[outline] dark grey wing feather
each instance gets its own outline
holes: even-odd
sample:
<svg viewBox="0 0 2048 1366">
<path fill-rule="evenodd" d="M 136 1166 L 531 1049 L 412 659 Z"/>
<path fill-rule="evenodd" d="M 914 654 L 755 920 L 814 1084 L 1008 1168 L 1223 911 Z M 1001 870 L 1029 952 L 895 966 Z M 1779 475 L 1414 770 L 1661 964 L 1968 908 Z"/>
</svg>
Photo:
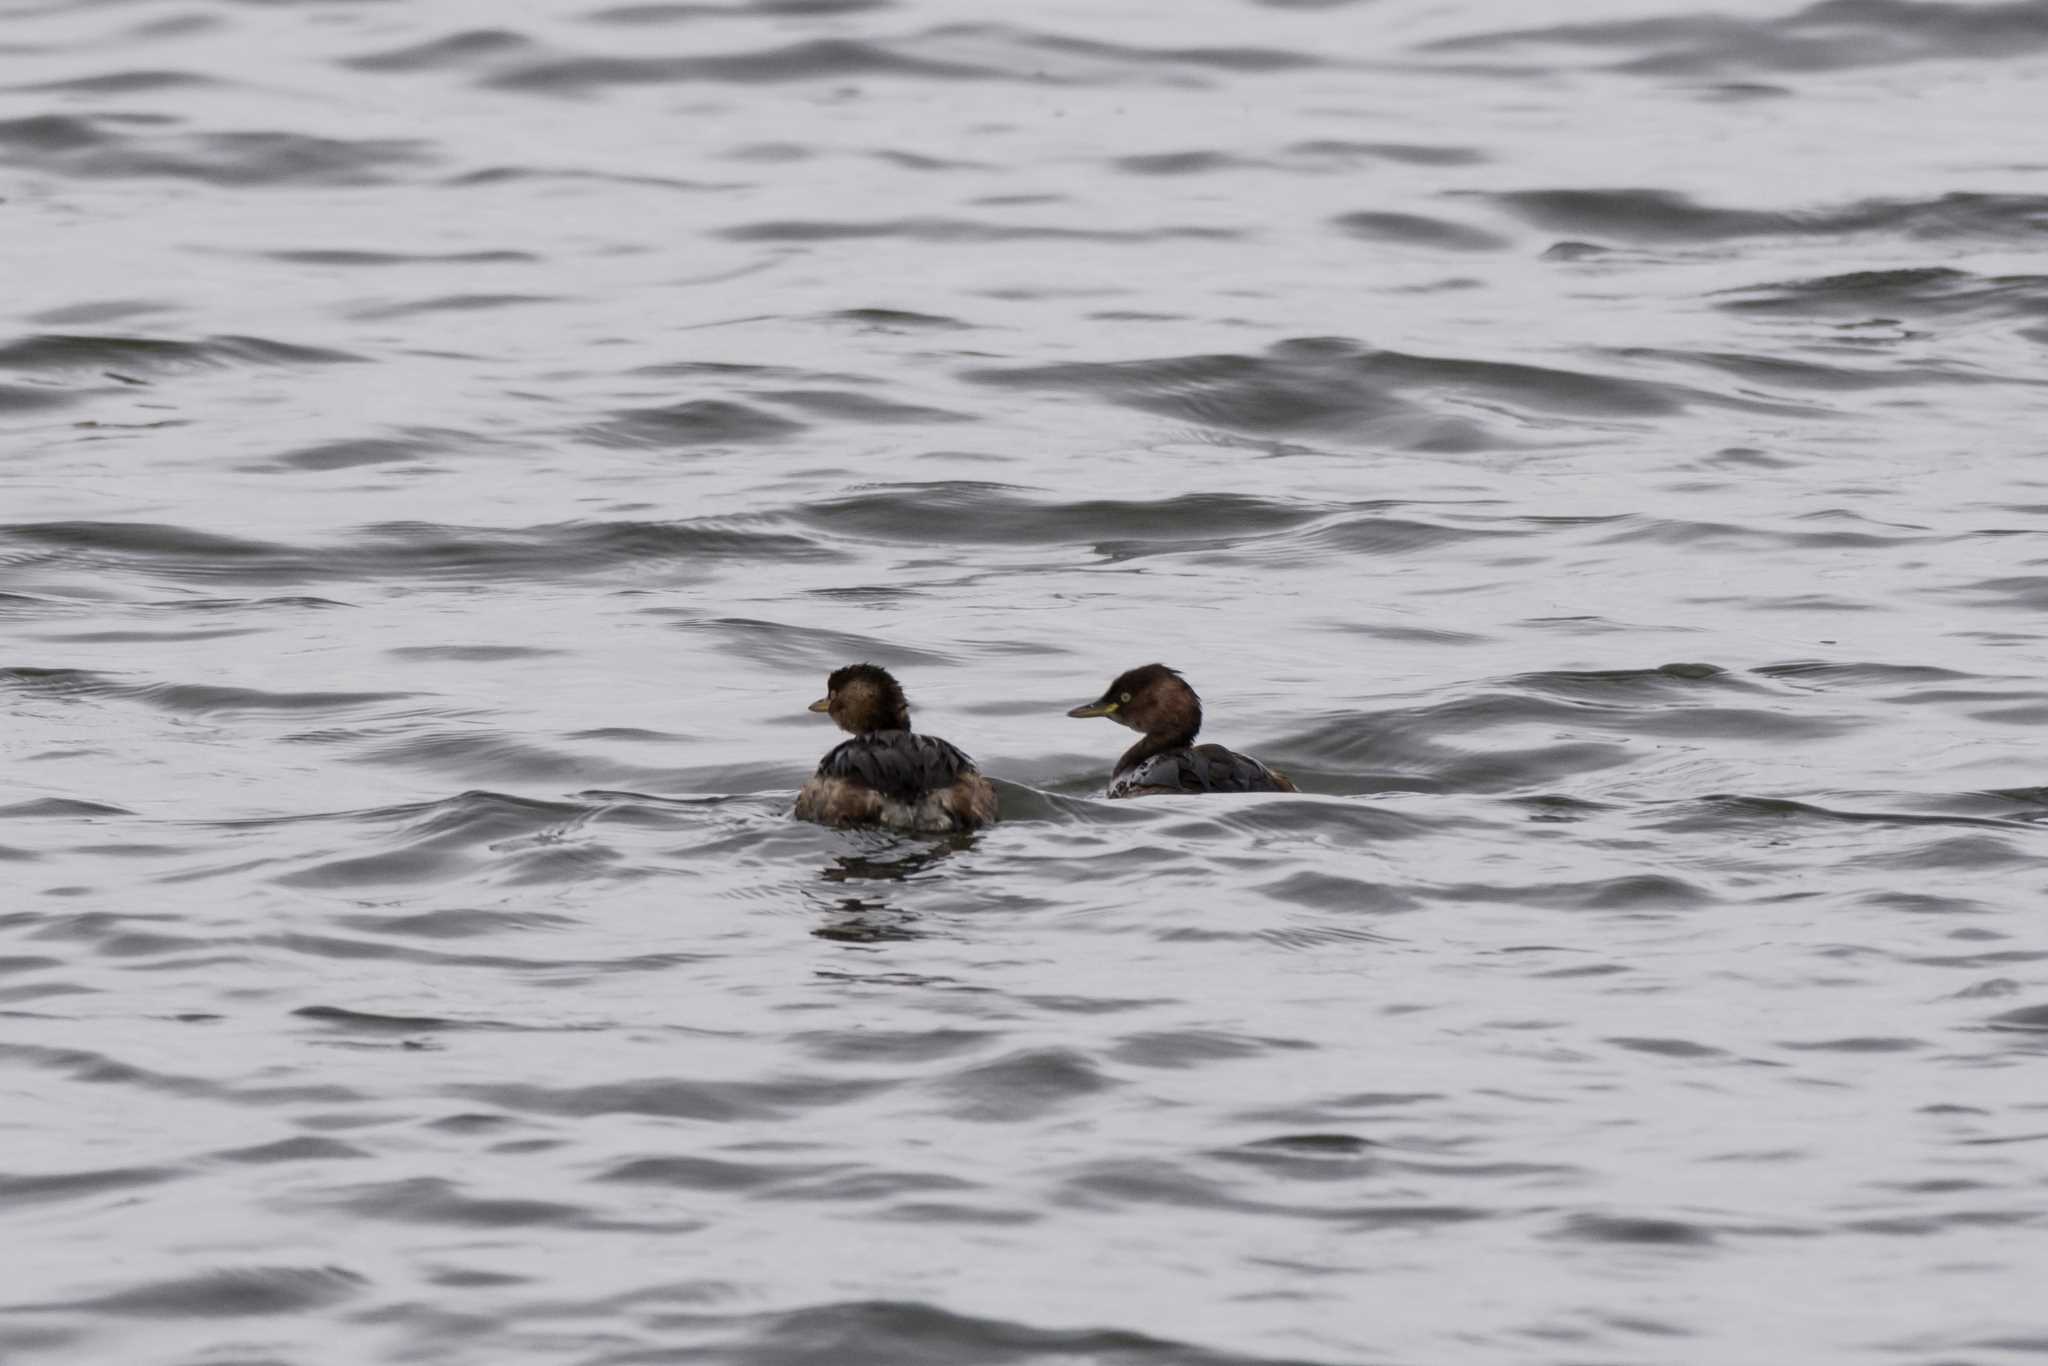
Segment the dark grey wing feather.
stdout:
<svg viewBox="0 0 2048 1366">
<path fill-rule="evenodd" d="M 1162 789 L 1192 792 L 1255 792 L 1288 790 L 1271 770 L 1253 758 L 1214 744 L 1164 752 L 1117 776 L 1109 792 L 1113 796 L 1142 789 Z"/>
<path fill-rule="evenodd" d="M 974 771 L 973 761 L 958 748 L 937 737 L 902 731 L 880 731 L 854 736 L 827 753 L 818 765 L 817 776 L 844 778 L 896 800 L 914 802 L 928 793 L 952 786 L 963 775 Z"/>
</svg>

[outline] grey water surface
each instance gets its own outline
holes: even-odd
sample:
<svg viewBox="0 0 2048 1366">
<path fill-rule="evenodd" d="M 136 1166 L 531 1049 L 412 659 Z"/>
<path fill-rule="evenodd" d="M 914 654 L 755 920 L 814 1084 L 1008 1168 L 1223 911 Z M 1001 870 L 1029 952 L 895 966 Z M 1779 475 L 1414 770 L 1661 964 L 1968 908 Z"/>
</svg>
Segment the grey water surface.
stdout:
<svg viewBox="0 0 2048 1366">
<path fill-rule="evenodd" d="M 982 0 L 0 0 L 0 1359 L 12 1365 L 1274 1366 L 1278 1363 L 2027 1363 L 2048 1352 L 2048 6 L 2043 0 L 1084 0 L 1015 7 Z M 822 831 L 786 815 L 832 729 L 804 710 L 830 668 L 864 658 L 898 670 L 920 717 L 998 778 L 1006 821 L 953 841 Z M 1219 739 L 1293 773 L 1301 796 L 1101 801 L 1124 732 L 1062 713 L 1152 659 L 1186 671 Z"/>
</svg>

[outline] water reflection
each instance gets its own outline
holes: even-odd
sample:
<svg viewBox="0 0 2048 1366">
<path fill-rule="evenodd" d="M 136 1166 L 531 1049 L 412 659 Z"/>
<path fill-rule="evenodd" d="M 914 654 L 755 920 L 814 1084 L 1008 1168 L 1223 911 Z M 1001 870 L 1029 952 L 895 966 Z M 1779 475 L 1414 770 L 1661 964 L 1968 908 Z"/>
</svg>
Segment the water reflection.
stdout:
<svg viewBox="0 0 2048 1366">
<path fill-rule="evenodd" d="M 820 879 L 829 884 L 906 882 L 975 845 L 976 837 L 965 833 L 911 840 L 889 837 L 870 851 L 835 856 L 831 864 L 819 870 Z M 843 942 L 865 944 L 921 938 L 917 913 L 879 896 L 861 895 L 832 898 L 808 891 L 807 895 L 818 904 L 825 921 L 811 932 L 817 937 Z"/>
</svg>

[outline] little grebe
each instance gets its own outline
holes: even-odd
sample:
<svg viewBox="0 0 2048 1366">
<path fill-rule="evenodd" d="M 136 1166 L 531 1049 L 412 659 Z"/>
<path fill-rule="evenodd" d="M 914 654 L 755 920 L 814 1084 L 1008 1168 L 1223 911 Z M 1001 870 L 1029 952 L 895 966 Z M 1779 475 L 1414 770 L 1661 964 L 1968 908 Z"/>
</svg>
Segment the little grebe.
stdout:
<svg viewBox="0 0 2048 1366">
<path fill-rule="evenodd" d="M 797 795 L 794 816 L 832 826 L 877 825 L 914 832 L 967 831 L 990 823 L 997 818 L 997 799 L 993 787 L 964 752 L 940 738 L 912 733 L 907 701 L 899 684 L 885 669 L 866 663 L 846 666 L 829 675 L 827 696 L 810 705 L 809 711 L 825 713 L 853 737 L 829 751 Z"/>
<path fill-rule="evenodd" d="M 1107 796 L 1114 798 L 1190 792 L 1296 792 L 1292 780 L 1250 757 L 1214 744 L 1193 744 L 1202 722 L 1201 700 L 1177 672 L 1159 663 L 1129 670 L 1113 681 L 1098 701 L 1069 711 L 1071 717 L 1107 717 L 1142 733 L 1144 737 L 1118 758 Z"/>
</svg>

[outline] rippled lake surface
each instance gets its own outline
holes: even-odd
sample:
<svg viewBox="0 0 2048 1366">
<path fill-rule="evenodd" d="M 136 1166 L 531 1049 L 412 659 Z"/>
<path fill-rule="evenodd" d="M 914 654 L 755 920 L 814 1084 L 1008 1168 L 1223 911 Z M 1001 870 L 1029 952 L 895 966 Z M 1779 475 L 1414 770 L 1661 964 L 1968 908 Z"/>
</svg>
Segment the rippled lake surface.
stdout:
<svg viewBox="0 0 2048 1366">
<path fill-rule="evenodd" d="M 0 32 L 0 645 L 0 1237 L 0 1357 L 11 1363 L 1055 1366 L 1879 1361 L 1954 1366 L 2039 1360 L 2048 1197 L 2048 680 L 2048 3 L 1326 0 L 705 0 L 701 1 L 6 0 Z M 998 778 L 1006 821 L 978 837 L 926 841 L 795 824 L 791 794 L 834 736 L 806 707 L 830 668 L 860 658 L 897 669 L 921 717 Z M 1186 671 L 1220 739 L 1293 773 L 1301 796 L 1100 800 L 1123 731 L 1062 713 L 1153 658 Z"/>
</svg>

